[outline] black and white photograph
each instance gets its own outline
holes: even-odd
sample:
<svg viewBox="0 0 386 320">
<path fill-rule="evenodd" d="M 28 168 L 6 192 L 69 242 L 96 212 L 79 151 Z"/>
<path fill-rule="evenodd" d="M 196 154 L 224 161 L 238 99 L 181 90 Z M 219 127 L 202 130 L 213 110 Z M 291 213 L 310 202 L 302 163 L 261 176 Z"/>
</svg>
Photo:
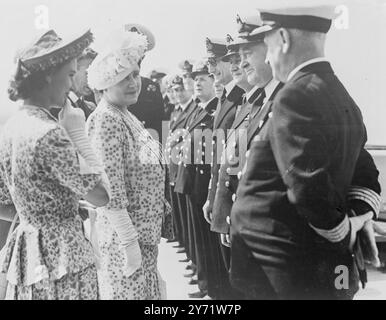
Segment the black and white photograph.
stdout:
<svg viewBox="0 0 386 320">
<path fill-rule="evenodd" d="M 0 245 L 0 300 L 142 300 L 139 311 L 148 316 L 166 315 L 172 318 L 195 314 L 236 316 L 247 309 L 246 300 L 386 300 L 386 0 L 2 0 L 0 4 Z"/>
</svg>

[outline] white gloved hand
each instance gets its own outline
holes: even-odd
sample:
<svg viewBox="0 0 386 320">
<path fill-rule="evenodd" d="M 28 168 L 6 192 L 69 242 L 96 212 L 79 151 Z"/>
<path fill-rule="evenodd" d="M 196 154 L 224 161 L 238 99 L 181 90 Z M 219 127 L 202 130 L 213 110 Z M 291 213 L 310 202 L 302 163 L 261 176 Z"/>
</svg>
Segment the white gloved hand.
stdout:
<svg viewBox="0 0 386 320">
<path fill-rule="evenodd" d="M 228 234 L 221 234 L 221 241 L 222 245 L 226 246 L 227 247 L 231 247 L 230 235 Z"/>
<path fill-rule="evenodd" d="M 373 212 L 367 212 L 366 214 L 358 216 L 350 217 L 349 220 L 351 228 L 351 232 L 349 248 L 352 253 L 353 249 L 353 248 L 357 238 L 357 232 L 364 228 L 366 222 L 371 221 L 373 217 Z"/>
<path fill-rule="evenodd" d="M 76 108 L 72 107 L 70 102 L 67 100 L 65 105 L 59 114 L 59 123 L 66 131 L 72 142 L 80 154 L 84 159 L 86 161 L 87 165 L 93 168 L 98 168 L 97 172 L 102 172 L 103 170 L 102 164 L 97 160 L 97 157 L 92 147 L 89 139 L 86 133 L 85 124 L 85 116 L 83 110 Z"/>
<path fill-rule="evenodd" d="M 60 112 L 58 117 L 59 119 L 59 124 L 68 132 L 75 130 L 81 129 L 85 132 L 85 122 L 86 120 L 85 115 L 82 109 L 78 108 L 74 108 L 71 104 L 71 102 L 67 99 L 65 104 L 61 111 Z"/>
<path fill-rule="evenodd" d="M 129 277 L 130 276 L 141 267 L 142 261 L 142 257 L 140 247 L 138 241 L 136 241 L 138 240 L 134 241 L 129 245 L 123 248 L 126 258 L 126 263 L 124 269 L 124 274 Z"/>
<path fill-rule="evenodd" d="M 371 264 L 372 265 L 377 268 L 381 266 L 381 263 L 379 257 L 379 253 L 376 242 L 375 236 L 376 224 L 377 223 L 372 220 L 368 220 L 370 221 L 365 222 L 363 229 L 364 236 L 363 239 L 364 246 L 363 251 L 364 258 L 366 262 Z"/>
<path fill-rule="evenodd" d="M 120 210 L 109 210 L 105 208 L 98 208 L 97 212 L 103 213 L 108 219 L 112 227 L 116 233 L 120 242 L 120 246 L 125 253 L 126 258 L 125 271 L 124 269 L 125 275 L 129 276 L 135 272 L 141 265 L 142 258 L 140 249 L 138 241 L 138 234 L 134 227 L 129 214 L 126 209 Z"/>
<path fill-rule="evenodd" d="M 207 201 L 206 202 L 203 207 L 203 211 L 205 220 L 206 220 L 210 225 L 212 221 L 212 207 L 211 209 L 209 200 Z"/>
</svg>

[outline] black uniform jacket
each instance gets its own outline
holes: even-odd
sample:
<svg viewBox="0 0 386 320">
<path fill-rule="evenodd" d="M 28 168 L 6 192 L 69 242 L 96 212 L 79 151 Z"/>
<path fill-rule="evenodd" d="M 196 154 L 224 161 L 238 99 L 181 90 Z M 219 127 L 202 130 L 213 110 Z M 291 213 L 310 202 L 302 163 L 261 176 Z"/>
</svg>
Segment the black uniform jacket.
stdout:
<svg viewBox="0 0 386 320">
<path fill-rule="evenodd" d="M 179 113 L 175 121 L 170 123 L 170 130 L 168 138 L 166 144 L 166 156 L 168 157 L 169 165 L 169 182 L 174 185 L 177 176 L 178 168 L 179 155 L 182 142 L 182 139 L 184 135 L 184 131 L 187 118 L 189 118 L 196 109 L 196 103 L 192 100 L 185 110 Z"/>
<path fill-rule="evenodd" d="M 211 178 L 210 182 L 208 199 L 210 203 L 210 207 L 213 207 L 213 203 L 215 197 L 218 180 L 218 176 L 221 163 L 222 150 L 223 150 L 228 132 L 232 125 L 235 119 L 236 111 L 237 107 L 242 104 L 243 94 L 244 96 L 244 90 L 237 86 L 236 85 L 229 94 L 221 106 L 220 110 L 218 115 L 216 115 L 213 129 L 214 129 L 214 134 L 212 146 L 213 146 L 213 162 L 211 170 Z"/>
<path fill-rule="evenodd" d="M 338 226 L 349 212 L 349 204 L 346 199 L 347 192 L 354 178 L 360 180 L 356 171 L 362 167 L 362 174 L 374 175 L 373 169 L 357 162 L 368 157 L 361 156 L 366 140 L 366 132 L 360 110 L 336 76 L 328 62 L 320 62 L 306 66 L 293 77 L 277 94 L 269 110 L 265 110 L 264 124 L 247 136 L 250 147 L 245 168 L 237 190 L 237 198 L 232 208 L 231 219 L 231 235 L 241 237 L 249 248 L 254 258 L 263 265 L 284 266 L 295 261 L 301 262 L 306 272 L 333 287 L 336 276 L 333 269 L 338 265 L 347 265 L 351 260 L 351 255 L 348 251 L 350 232 L 340 242 L 331 242 L 316 234 L 310 225 L 320 229 L 330 230 Z M 366 169 L 373 172 L 363 173 Z"/>
<path fill-rule="evenodd" d="M 181 160 L 176 181 L 175 191 L 180 193 L 189 194 L 194 193 L 199 206 L 203 206 L 207 198 L 208 190 L 208 186 L 210 178 L 212 148 L 211 147 L 213 123 L 214 119 L 214 113 L 218 104 L 218 99 L 214 97 L 204 109 L 199 108 L 194 116 L 188 127 L 188 135 L 185 137 L 183 146 L 181 149 Z"/>
<path fill-rule="evenodd" d="M 129 107 L 129 111 L 133 114 L 142 122 L 146 129 L 152 129 L 156 131 L 158 135 L 160 143 L 162 140 L 162 121 L 165 120 L 164 109 L 164 101 L 158 84 L 147 78 L 141 77 L 142 84 L 141 91 L 136 104 Z"/>
<path fill-rule="evenodd" d="M 245 154 L 247 150 L 246 137 L 247 139 L 247 131 L 250 121 L 250 112 L 253 106 L 258 99 L 262 90 L 258 88 L 249 99 L 249 101 L 245 101 L 235 119 L 228 134 L 223 152 L 223 162 L 220 167 L 216 194 L 213 204 L 211 230 L 220 233 L 229 233 L 229 225 L 226 220 L 227 216 L 230 216 L 232 206 L 235 199 L 235 194 L 237 189 L 238 179 L 237 175 L 243 168 L 245 161 Z"/>
</svg>

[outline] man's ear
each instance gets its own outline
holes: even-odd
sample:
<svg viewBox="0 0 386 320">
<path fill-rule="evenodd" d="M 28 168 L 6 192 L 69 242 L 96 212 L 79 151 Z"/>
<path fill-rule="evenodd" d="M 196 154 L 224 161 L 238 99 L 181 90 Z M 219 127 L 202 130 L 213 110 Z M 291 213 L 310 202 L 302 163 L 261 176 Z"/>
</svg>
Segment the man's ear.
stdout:
<svg viewBox="0 0 386 320">
<path fill-rule="evenodd" d="M 288 52 L 290 48 L 290 34 L 288 30 L 284 28 L 280 28 L 279 31 L 279 35 L 282 49 L 282 53 L 284 54 L 288 53 Z"/>
</svg>

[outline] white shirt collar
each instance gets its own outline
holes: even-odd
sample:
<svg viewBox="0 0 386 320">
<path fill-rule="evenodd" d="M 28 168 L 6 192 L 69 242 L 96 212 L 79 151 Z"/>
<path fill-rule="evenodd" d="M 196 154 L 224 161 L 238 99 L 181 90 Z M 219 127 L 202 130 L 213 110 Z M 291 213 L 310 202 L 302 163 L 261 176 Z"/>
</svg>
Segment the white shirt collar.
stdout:
<svg viewBox="0 0 386 320">
<path fill-rule="evenodd" d="M 288 76 L 287 81 L 287 82 L 291 80 L 295 75 L 296 73 L 305 67 L 311 64 L 312 64 L 320 62 L 327 62 L 328 60 L 324 57 L 318 57 L 320 58 L 316 58 L 308 60 L 304 62 L 291 71 Z"/>
<path fill-rule="evenodd" d="M 200 102 L 199 105 L 202 109 L 204 109 L 215 99 L 217 98 L 215 97 L 213 97 L 213 98 L 206 102 Z"/>
<path fill-rule="evenodd" d="M 247 101 L 249 101 L 249 100 L 252 96 L 259 88 L 258 86 L 254 86 L 248 93 L 247 92 L 245 96 Z"/>
<path fill-rule="evenodd" d="M 230 96 L 229 95 L 236 85 L 235 81 L 233 80 L 231 81 L 224 87 L 226 91 L 226 97 Z"/>
<path fill-rule="evenodd" d="M 180 106 L 183 112 L 187 107 L 188 107 L 193 100 L 193 98 L 191 98 L 188 102 L 182 105 L 181 103 Z"/>
</svg>

